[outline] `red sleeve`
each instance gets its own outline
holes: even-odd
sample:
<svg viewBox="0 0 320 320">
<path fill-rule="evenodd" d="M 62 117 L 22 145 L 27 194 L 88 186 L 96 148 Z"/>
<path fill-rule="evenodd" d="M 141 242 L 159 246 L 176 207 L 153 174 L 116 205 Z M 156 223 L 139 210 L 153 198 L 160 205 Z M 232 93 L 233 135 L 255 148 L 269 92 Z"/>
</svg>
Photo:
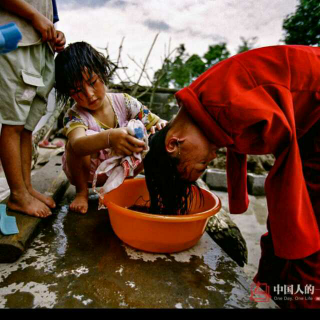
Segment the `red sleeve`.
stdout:
<svg viewBox="0 0 320 320">
<path fill-rule="evenodd" d="M 233 145 L 228 153 L 228 162 L 227 167 L 230 196 L 230 211 L 242 211 L 247 203 L 246 184 L 246 168 L 244 154 L 275 154 L 276 161 L 267 178 L 265 186 L 269 215 L 270 226 L 273 237 L 275 252 L 277 256 L 289 259 L 296 259 L 305 257 L 320 250 L 320 237 L 317 223 L 305 182 L 296 133 L 293 102 L 291 92 L 285 87 L 272 84 L 259 86 L 233 99 L 226 111 L 228 115 L 228 123 L 222 124 L 231 126 Z"/>
<path fill-rule="evenodd" d="M 233 151 L 228 148 L 227 151 L 227 179 L 228 193 L 229 207 L 230 213 L 235 214 L 239 214 L 244 212 L 248 209 L 249 201 L 247 189 L 247 159 L 246 154 L 241 154 Z"/>
</svg>

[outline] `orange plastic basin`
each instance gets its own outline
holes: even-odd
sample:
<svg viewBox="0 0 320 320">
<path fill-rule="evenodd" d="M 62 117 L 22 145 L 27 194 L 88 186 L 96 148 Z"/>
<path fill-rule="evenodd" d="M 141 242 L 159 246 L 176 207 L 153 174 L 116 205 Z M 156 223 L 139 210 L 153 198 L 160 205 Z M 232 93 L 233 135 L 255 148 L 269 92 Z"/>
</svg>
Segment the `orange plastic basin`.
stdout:
<svg viewBox="0 0 320 320">
<path fill-rule="evenodd" d="M 121 186 L 105 195 L 103 202 L 108 209 L 112 228 L 117 236 L 125 243 L 137 249 L 149 252 L 162 253 L 169 253 L 178 252 L 190 248 L 196 244 L 204 233 L 208 219 L 219 211 L 221 207 L 221 201 L 217 196 L 206 190 L 201 188 L 203 196 L 203 205 L 199 208 L 200 199 L 194 204 L 190 214 L 186 215 L 160 215 L 144 213 L 127 209 L 134 205 L 145 205 L 145 201 L 149 199 L 149 195 L 144 178 L 127 179 Z"/>
</svg>

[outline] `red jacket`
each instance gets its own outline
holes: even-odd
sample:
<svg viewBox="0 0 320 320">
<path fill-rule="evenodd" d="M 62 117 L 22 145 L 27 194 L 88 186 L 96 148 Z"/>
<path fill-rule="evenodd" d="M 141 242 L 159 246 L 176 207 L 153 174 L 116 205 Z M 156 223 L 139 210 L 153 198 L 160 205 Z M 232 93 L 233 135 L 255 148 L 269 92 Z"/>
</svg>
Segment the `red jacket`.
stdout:
<svg viewBox="0 0 320 320">
<path fill-rule="evenodd" d="M 269 221 L 276 255 L 282 258 L 291 259 L 302 258 L 320 250 L 320 235 L 319 230 L 302 171 L 302 164 L 297 140 L 305 134 L 320 118 L 320 48 L 304 46 L 274 46 L 252 50 L 236 55 L 213 66 L 204 73 L 188 87 L 179 91 L 176 95 L 179 104 L 184 106 L 189 114 L 204 132 L 208 138 L 219 147 L 227 147 L 227 167 L 229 206 L 231 213 L 242 213 L 248 208 L 246 154 L 275 154 L 276 161 L 266 180 L 265 188 L 269 214 Z"/>
</svg>

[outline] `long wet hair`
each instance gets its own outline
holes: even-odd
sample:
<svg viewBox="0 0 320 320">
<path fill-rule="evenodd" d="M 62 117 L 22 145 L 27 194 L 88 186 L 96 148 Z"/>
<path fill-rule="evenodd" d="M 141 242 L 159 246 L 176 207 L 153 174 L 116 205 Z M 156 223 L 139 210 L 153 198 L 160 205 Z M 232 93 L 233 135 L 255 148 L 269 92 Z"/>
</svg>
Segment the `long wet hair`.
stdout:
<svg viewBox="0 0 320 320">
<path fill-rule="evenodd" d="M 170 122 L 168 125 L 161 130 L 156 132 L 149 140 L 149 150 L 143 162 L 146 182 L 150 198 L 150 213 L 168 215 L 178 215 L 188 214 L 194 200 L 199 196 L 201 202 L 202 204 L 202 195 L 199 188 L 195 182 L 192 182 L 182 179 L 178 170 L 178 166 L 180 162 L 179 158 L 173 157 L 166 151 L 165 144 L 165 138 L 171 126 Z"/>
<path fill-rule="evenodd" d="M 57 100 L 65 104 L 68 100 L 70 96 L 70 91 L 80 87 L 82 90 L 83 72 L 86 71 L 91 79 L 93 73 L 97 74 L 100 79 L 106 84 L 109 82 L 111 69 L 108 59 L 101 53 L 96 50 L 89 44 L 85 42 L 77 42 L 71 44 L 64 50 L 58 54 L 55 60 L 55 84 Z"/>
</svg>

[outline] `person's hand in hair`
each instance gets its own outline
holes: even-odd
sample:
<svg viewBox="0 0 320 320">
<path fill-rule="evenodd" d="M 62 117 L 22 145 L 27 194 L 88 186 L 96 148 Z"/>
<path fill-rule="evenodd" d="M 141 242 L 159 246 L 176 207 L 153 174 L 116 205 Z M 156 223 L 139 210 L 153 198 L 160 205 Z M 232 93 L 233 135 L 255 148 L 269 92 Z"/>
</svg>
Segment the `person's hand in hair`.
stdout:
<svg viewBox="0 0 320 320">
<path fill-rule="evenodd" d="M 65 36 L 63 32 L 57 30 L 57 36 L 54 42 L 53 43 L 53 47 L 55 51 L 56 52 L 60 52 L 64 49 L 66 42 Z"/>
<path fill-rule="evenodd" d="M 158 131 L 162 129 L 167 125 L 168 121 L 161 119 L 159 119 L 159 120 L 155 125 L 151 127 L 150 132 L 150 134 L 154 134 L 158 129 Z"/>
</svg>

